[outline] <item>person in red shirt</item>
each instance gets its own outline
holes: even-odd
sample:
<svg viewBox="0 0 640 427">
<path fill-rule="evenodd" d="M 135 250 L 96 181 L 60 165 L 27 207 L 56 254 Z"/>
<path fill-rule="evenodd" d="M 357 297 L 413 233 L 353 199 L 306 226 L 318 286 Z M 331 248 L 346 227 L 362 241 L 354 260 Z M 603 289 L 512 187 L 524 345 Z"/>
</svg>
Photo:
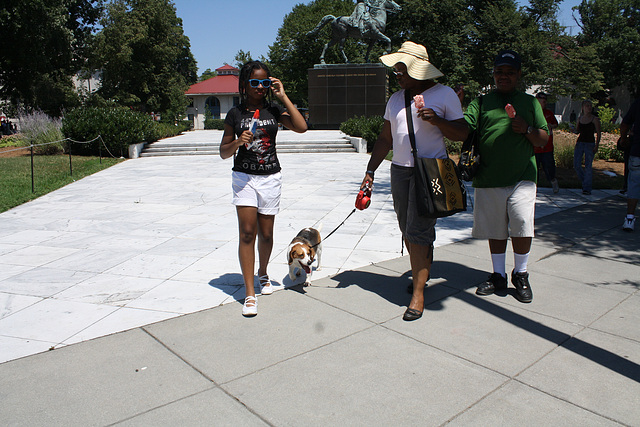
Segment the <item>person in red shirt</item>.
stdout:
<svg viewBox="0 0 640 427">
<path fill-rule="evenodd" d="M 534 147 L 535 156 L 537 162 L 542 168 L 548 181 L 551 183 L 554 193 L 558 193 L 559 187 L 556 177 L 556 168 L 554 156 L 553 135 L 553 129 L 557 128 L 558 123 L 552 111 L 547 108 L 547 95 L 543 92 L 536 93 L 536 98 L 541 105 L 549 130 L 548 143 L 543 147 Z"/>
</svg>

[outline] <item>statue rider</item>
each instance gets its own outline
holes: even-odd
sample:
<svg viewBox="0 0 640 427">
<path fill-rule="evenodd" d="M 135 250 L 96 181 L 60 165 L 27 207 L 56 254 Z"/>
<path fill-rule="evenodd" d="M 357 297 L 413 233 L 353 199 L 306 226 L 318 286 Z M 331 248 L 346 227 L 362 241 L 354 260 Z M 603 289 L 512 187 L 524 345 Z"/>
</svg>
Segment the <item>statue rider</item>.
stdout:
<svg viewBox="0 0 640 427">
<path fill-rule="evenodd" d="M 355 8 L 353 12 L 349 18 L 349 25 L 355 28 L 358 28 L 361 34 L 363 35 L 367 32 L 366 25 L 370 19 L 370 15 L 367 8 L 370 4 L 368 0 L 357 0 Z"/>
</svg>

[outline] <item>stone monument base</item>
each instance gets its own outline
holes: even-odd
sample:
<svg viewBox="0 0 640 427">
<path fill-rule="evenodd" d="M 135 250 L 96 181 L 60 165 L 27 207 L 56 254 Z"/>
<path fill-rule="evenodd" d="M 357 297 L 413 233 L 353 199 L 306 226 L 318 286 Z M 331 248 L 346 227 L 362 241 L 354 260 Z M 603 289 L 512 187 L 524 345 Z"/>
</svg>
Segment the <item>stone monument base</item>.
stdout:
<svg viewBox="0 0 640 427">
<path fill-rule="evenodd" d="M 383 64 L 377 63 L 367 64 L 316 64 L 313 68 L 308 70 L 309 124 L 314 129 L 339 129 L 341 123 L 355 116 L 383 116 L 386 103 L 388 82 L 386 68 Z"/>
</svg>

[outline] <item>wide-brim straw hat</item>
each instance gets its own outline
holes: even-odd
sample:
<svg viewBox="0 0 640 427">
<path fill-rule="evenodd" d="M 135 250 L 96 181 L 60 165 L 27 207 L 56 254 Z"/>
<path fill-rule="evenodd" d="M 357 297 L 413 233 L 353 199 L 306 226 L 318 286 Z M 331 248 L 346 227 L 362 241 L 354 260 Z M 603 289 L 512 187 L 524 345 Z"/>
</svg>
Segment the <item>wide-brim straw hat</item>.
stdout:
<svg viewBox="0 0 640 427">
<path fill-rule="evenodd" d="M 428 53 L 425 47 L 410 41 L 405 41 L 397 52 L 381 56 L 380 61 L 388 67 L 392 67 L 398 63 L 403 63 L 407 66 L 408 75 L 414 79 L 419 80 L 431 80 L 445 75 L 433 65 L 429 61 Z"/>
</svg>

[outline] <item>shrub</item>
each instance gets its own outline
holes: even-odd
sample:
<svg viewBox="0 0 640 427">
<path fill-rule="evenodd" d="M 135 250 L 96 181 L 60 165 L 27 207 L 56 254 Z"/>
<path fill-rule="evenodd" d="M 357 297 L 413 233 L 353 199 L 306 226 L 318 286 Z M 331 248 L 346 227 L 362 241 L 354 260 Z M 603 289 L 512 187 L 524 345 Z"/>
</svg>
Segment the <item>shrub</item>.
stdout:
<svg viewBox="0 0 640 427">
<path fill-rule="evenodd" d="M 598 109 L 598 113 L 601 125 L 601 132 L 612 132 L 616 129 L 619 129 L 619 125 L 613 123 L 613 118 L 617 115 L 616 111 L 612 108 L 608 107 L 601 107 Z"/>
<path fill-rule="evenodd" d="M 557 130 L 560 130 L 568 132 L 573 132 L 573 127 L 574 129 L 575 125 L 568 122 L 562 122 L 558 124 Z"/>
<path fill-rule="evenodd" d="M 29 144 L 25 140 L 24 136 L 20 134 L 14 135 L 5 135 L 0 138 L 0 148 L 17 147 L 21 147 Z"/>
<path fill-rule="evenodd" d="M 224 128 L 224 120 L 220 119 L 215 119 L 213 118 L 213 114 L 210 108 L 206 106 L 205 110 L 205 114 L 204 129 L 206 130 L 210 129 L 223 130 Z"/>
<path fill-rule="evenodd" d="M 223 130 L 224 128 L 224 121 L 223 119 L 219 119 L 207 118 L 204 123 L 204 129 L 210 129 Z"/>
<path fill-rule="evenodd" d="M 461 141 L 452 141 L 447 138 L 444 138 L 445 143 L 446 147 L 447 153 L 452 154 L 458 154 L 460 153 L 463 142 Z"/>
<path fill-rule="evenodd" d="M 556 146 L 554 149 L 554 155 L 557 167 L 569 169 L 573 168 L 574 146 L 564 145 L 562 146 Z"/>
<path fill-rule="evenodd" d="M 181 120 L 176 122 L 176 127 L 178 132 L 176 135 L 186 131 L 192 130 L 191 129 L 193 125 L 193 122 L 188 120 Z"/>
<path fill-rule="evenodd" d="M 85 144 L 73 144 L 72 149 L 74 153 L 98 155 L 100 149 L 106 148 L 114 155 L 124 156 L 128 151 L 128 145 L 143 142 L 153 142 L 162 137 L 162 129 L 160 124 L 154 121 L 149 115 L 131 110 L 125 107 L 87 107 L 75 108 L 64 115 L 62 130 L 65 136 L 76 141 L 91 141 L 93 142 Z M 101 140 L 92 140 L 101 135 Z"/>
<path fill-rule="evenodd" d="M 618 150 L 615 145 L 605 144 L 600 144 L 598 150 L 596 154 L 596 159 L 611 160 L 618 162 L 624 162 L 624 153 Z"/>
<path fill-rule="evenodd" d="M 155 122 L 151 130 L 151 135 L 146 142 L 151 142 L 156 141 L 160 139 L 175 136 L 181 134 L 184 130 L 184 123 L 172 124 L 165 122 Z"/>
<path fill-rule="evenodd" d="M 371 152 L 374 144 L 383 128 L 384 120 L 382 116 L 372 116 L 368 117 L 362 116 L 358 116 L 347 120 L 340 125 L 340 130 L 344 133 L 351 136 L 364 138 L 367 142 L 367 151 Z"/>
<path fill-rule="evenodd" d="M 26 145 L 34 145 L 34 152 L 41 155 L 50 154 L 57 154 L 63 152 L 63 147 L 62 142 L 64 138 L 61 128 L 61 121 L 50 117 L 41 111 L 35 111 L 28 114 L 22 109 L 19 113 L 20 129 L 26 143 Z"/>
</svg>

